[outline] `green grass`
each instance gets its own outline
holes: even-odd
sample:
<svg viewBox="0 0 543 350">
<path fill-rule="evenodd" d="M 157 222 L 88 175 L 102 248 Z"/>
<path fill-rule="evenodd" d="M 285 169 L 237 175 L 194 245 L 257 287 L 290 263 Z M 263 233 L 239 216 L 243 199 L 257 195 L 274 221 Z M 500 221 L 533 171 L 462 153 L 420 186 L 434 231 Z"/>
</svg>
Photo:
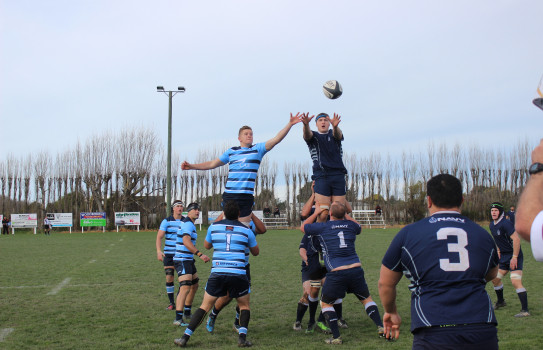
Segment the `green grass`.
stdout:
<svg viewBox="0 0 543 350">
<path fill-rule="evenodd" d="M 156 258 L 154 244 L 156 232 L 132 232 L 54 233 L 50 237 L 18 232 L 14 235 L 0 236 L 0 329 L 14 328 L 0 345 L 2 349 L 159 349 L 175 348 L 173 339 L 180 336 L 183 329 L 173 326 L 174 312 L 164 310 L 168 302 L 165 293 L 163 266 Z M 301 295 L 300 262 L 297 249 L 302 234 L 298 231 L 270 231 L 258 239 L 261 250 L 261 256 L 251 258 L 252 289 L 251 300 L 251 319 L 248 338 L 260 349 L 312 349 L 323 346 L 324 335 L 320 333 L 309 335 L 293 331 L 291 327 L 295 319 L 297 302 Z M 532 317 L 517 320 L 512 316 L 520 310 L 520 303 L 507 277 L 504 281 L 507 307 L 496 311 L 499 323 L 500 349 L 540 349 L 543 338 L 540 332 L 541 325 L 543 266 L 533 261 L 529 244 L 523 243 L 525 257 L 524 284 L 527 289 Z M 399 310 L 403 320 L 400 340 L 390 343 L 378 339 L 375 326 L 365 314 L 360 303 L 350 294 L 344 300 L 344 314 L 350 328 L 342 331 L 345 349 L 411 349 L 412 336 L 409 332 L 410 298 L 405 277 L 398 287 Z M 378 296 L 377 285 L 381 258 L 398 229 L 366 229 L 357 241 L 357 249 L 362 261 L 370 291 L 382 311 Z M 189 348 L 222 349 L 236 349 L 237 338 L 231 328 L 234 312 L 233 303 L 220 313 L 214 334 L 208 334 L 203 324 L 199 327 L 189 343 Z M 210 265 L 197 261 L 201 290 L 197 294 L 194 307 L 198 307 L 209 272 Z M 56 294 L 48 294 L 68 277 L 70 281 Z M 203 250 L 202 241 L 205 235 L 201 231 L 197 248 Z M 494 301 L 496 296 L 489 284 L 487 288 Z"/>
</svg>

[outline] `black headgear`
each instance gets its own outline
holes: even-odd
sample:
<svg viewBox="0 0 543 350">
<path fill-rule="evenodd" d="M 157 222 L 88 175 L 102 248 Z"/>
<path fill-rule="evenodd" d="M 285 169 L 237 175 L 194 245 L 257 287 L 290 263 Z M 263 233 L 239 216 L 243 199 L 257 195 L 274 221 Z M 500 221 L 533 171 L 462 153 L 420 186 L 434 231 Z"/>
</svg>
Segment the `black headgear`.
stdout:
<svg viewBox="0 0 543 350">
<path fill-rule="evenodd" d="M 498 209 L 499 211 L 499 216 L 501 216 L 504 212 L 504 207 L 502 203 L 498 202 L 493 202 L 491 205 L 491 209 L 494 208 Z"/>
<path fill-rule="evenodd" d="M 200 210 L 199 204 L 195 202 L 193 202 L 189 204 L 186 209 L 188 214 L 191 210 Z"/>
<path fill-rule="evenodd" d="M 183 207 L 184 206 L 182 201 L 177 199 L 178 200 L 174 200 L 174 202 L 172 204 L 172 210 L 175 206 L 179 205 Z"/>
</svg>

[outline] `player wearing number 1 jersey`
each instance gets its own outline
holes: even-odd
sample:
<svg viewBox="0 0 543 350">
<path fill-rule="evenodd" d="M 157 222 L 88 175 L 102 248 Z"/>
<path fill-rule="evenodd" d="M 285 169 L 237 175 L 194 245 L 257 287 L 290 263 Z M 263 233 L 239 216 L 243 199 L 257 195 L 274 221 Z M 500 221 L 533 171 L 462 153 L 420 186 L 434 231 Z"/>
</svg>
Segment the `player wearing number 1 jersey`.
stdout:
<svg viewBox="0 0 543 350">
<path fill-rule="evenodd" d="M 411 282 L 411 331 L 414 335 L 413 349 L 498 349 L 496 321 L 491 300 L 485 289 L 485 284 L 496 276 L 498 269 L 498 258 L 496 245 L 487 231 L 467 218 L 461 215 L 459 208 L 463 200 L 461 183 L 456 177 L 446 174 L 440 174 L 430 179 L 427 184 L 428 206 L 431 216 L 403 228 L 392 241 L 382 261 L 379 285 L 379 294 L 385 310 L 383 320 L 386 337 L 398 338 L 401 319 L 396 308 L 396 287 L 403 273 Z"/>
</svg>

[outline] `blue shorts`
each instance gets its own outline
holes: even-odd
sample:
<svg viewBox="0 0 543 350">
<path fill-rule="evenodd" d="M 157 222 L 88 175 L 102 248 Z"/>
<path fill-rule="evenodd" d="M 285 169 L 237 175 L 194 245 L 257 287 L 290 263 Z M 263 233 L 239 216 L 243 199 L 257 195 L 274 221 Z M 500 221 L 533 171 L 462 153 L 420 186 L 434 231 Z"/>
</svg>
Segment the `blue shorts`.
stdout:
<svg viewBox="0 0 543 350">
<path fill-rule="evenodd" d="M 497 327 L 493 324 L 469 324 L 456 326 L 419 328 L 413 332 L 414 337 L 412 349 L 421 350 L 454 350 L 458 349 L 467 350 L 498 350 Z"/>
<path fill-rule="evenodd" d="M 214 297 L 219 297 L 224 296 L 228 294 L 230 298 L 237 298 L 241 297 L 250 293 L 250 286 L 249 281 L 246 275 L 222 274 L 212 273 L 209 278 L 206 285 L 205 290 L 208 294 Z"/>
<path fill-rule="evenodd" d="M 240 209 L 240 217 L 245 217 L 251 215 L 254 204 L 254 196 L 250 194 L 238 194 L 228 193 L 224 192 L 222 196 L 222 201 L 221 206 L 224 207 L 225 203 L 230 200 L 237 202 Z"/>
<path fill-rule="evenodd" d="M 174 266 L 174 259 L 173 261 L 174 254 L 165 254 L 163 258 L 163 266 L 165 267 L 169 267 Z"/>
<path fill-rule="evenodd" d="M 364 270 L 360 267 L 355 267 L 350 269 L 327 272 L 326 277 L 322 290 L 321 300 L 328 304 L 333 304 L 338 299 L 344 298 L 347 293 L 355 294 L 359 300 L 364 300 L 370 296 L 368 287 L 364 277 Z"/>
<path fill-rule="evenodd" d="M 346 187 L 345 174 L 339 174 L 337 175 L 326 175 L 315 179 L 314 192 L 321 195 L 329 197 L 334 196 L 346 196 Z"/>
<path fill-rule="evenodd" d="M 302 263 L 302 270 L 301 268 L 302 276 L 302 283 L 308 280 L 320 280 L 326 276 L 326 268 L 320 263 L 318 253 L 308 257 L 308 264 Z"/>
<path fill-rule="evenodd" d="M 174 261 L 174 266 L 177 272 L 178 276 L 179 278 L 180 276 L 188 274 L 193 275 L 197 273 L 197 268 L 196 270 L 194 259 L 192 260 Z"/>
<path fill-rule="evenodd" d="M 501 256 L 499 260 L 499 269 L 508 271 L 511 270 L 510 267 L 510 261 L 512 258 L 513 253 L 509 253 L 507 254 L 501 254 Z M 522 251 L 521 251 L 517 259 L 517 268 L 513 271 L 519 270 L 523 270 L 523 256 Z"/>
</svg>

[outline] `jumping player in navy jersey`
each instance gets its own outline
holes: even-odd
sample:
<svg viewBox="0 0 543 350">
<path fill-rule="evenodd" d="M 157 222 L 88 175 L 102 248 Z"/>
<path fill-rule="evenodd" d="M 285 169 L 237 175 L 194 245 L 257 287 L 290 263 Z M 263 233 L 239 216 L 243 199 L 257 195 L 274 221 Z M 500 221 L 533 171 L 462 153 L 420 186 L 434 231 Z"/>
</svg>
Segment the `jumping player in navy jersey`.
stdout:
<svg viewBox="0 0 543 350">
<path fill-rule="evenodd" d="M 332 119 L 325 113 L 318 114 L 315 119 L 317 128 L 317 131 L 311 131 L 309 123 L 315 116 L 309 117 L 309 113 L 302 114 L 303 130 L 303 137 L 307 144 L 310 152 L 313 163 L 313 173 L 312 178 L 315 182 L 315 200 L 322 209 L 321 215 L 318 219 L 318 222 L 324 222 L 328 214 L 328 210 L 331 202 L 338 201 L 345 204 L 346 187 L 345 176 L 347 172 L 342 160 L 343 153 L 341 143 L 344 139 L 343 134 L 339 126 L 341 119 L 336 113 Z"/>
<path fill-rule="evenodd" d="M 173 323 L 174 325 L 183 326 L 189 325 L 183 319 L 191 319 L 191 309 L 193 300 L 196 292 L 199 286 L 199 279 L 196 271 L 194 254 L 206 263 L 211 259 L 203 254 L 195 247 L 197 238 L 196 228 L 194 222 L 199 216 L 199 207 L 198 203 L 190 203 L 187 208 L 187 215 L 177 232 L 176 245 L 176 252 L 174 256 L 174 266 L 177 272 L 180 286 L 176 302 L 176 317 Z"/>
<path fill-rule="evenodd" d="M 206 170 L 213 169 L 229 163 L 229 170 L 228 177 L 223 196 L 223 204 L 229 200 L 235 200 L 240 207 L 241 214 L 239 220 L 247 226 L 249 225 L 251 212 L 254 201 L 254 191 L 257 174 L 261 161 L 265 154 L 271 150 L 286 137 L 292 126 L 300 122 L 302 118 L 298 112 L 294 117 L 291 113 L 289 122 L 284 128 L 280 130 L 276 136 L 264 143 L 253 144 L 253 130 L 248 126 L 244 126 L 239 130 L 238 137 L 241 146 L 233 147 L 224 152 L 219 158 L 199 164 L 190 164 L 185 160 L 180 167 L 184 170 Z"/>
<path fill-rule="evenodd" d="M 385 312 L 383 319 L 386 337 L 398 339 L 400 332 L 401 318 L 398 313 L 396 305 L 396 287 L 403 274 L 410 280 L 411 300 L 411 331 L 414 336 L 413 349 L 437 349 L 441 350 L 464 349 L 498 349 L 497 324 L 491 300 L 484 286 L 496 276 L 498 269 L 498 258 L 496 244 L 486 230 L 460 214 L 460 206 L 463 200 L 461 183 L 456 177 L 446 174 L 440 174 L 430 179 L 427 184 L 427 198 L 429 211 L 431 216 L 412 224 L 405 226 L 393 239 L 382 261 L 379 284 L 379 293 Z"/>
<path fill-rule="evenodd" d="M 499 263 L 499 270 L 497 276 L 492 282 L 498 299 L 494 307 L 498 309 L 506 306 L 506 302 L 503 296 L 503 287 L 502 278 L 511 270 L 510 279 L 512 284 L 516 291 L 521 303 L 521 312 L 515 315 L 515 317 L 523 317 L 530 316 L 528 308 L 527 292 L 522 283 L 523 255 L 520 243 L 520 239 L 512 223 L 508 220 L 504 218 L 504 206 L 499 202 L 495 202 L 491 204 L 491 215 L 492 219 L 489 225 L 490 230 L 498 247 Z"/>
<path fill-rule="evenodd" d="M 250 285 L 246 273 L 245 252 L 247 248 L 253 256 L 259 255 L 259 248 L 254 233 L 243 224 L 237 220 L 240 212 L 237 202 L 233 201 L 227 201 L 224 207 L 225 220 L 213 223 L 208 229 L 204 245 L 206 249 L 214 248 L 211 272 L 207 283 L 203 300 L 201 305 L 192 318 L 182 337 L 174 340 L 175 345 L 184 347 L 197 328 L 201 323 L 218 298 L 226 295 L 237 300 L 240 311 L 240 324 L 238 342 L 238 347 L 248 347 L 253 344 L 246 339 L 248 325 L 250 318 Z"/>
<path fill-rule="evenodd" d="M 358 256 L 355 250 L 355 244 L 356 236 L 361 233 L 361 226 L 346 214 L 346 206 L 342 203 L 335 200 L 330 207 L 330 221 L 321 223 L 313 223 L 324 209 L 317 207 L 312 215 L 302 223 L 301 231 L 308 235 L 318 237 L 320 242 L 327 271 L 325 282 L 322 288 L 321 307 L 332 333 L 333 337 L 324 342 L 335 345 L 342 344 L 338 323 L 338 318 L 333 306 L 335 300 L 344 298 L 347 293 L 354 293 L 363 304 L 368 315 L 376 325 L 381 336 L 383 330 L 380 315 L 376 304 L 371 297 L 364 277 L 364 273 Z"/>
<path fill-rule="evenodd" d="M 219 298 L 215 303 L 209 315 L 208 319 L 206 323 L 206 328 L 209 333 L 213 332 L 216 319 L 220 311 L 225 307 L 231 302 L 232 298 L 227 295 Z M 252 212 L 251 219 L 250 228 L 256 236 L 258 234 L 263 234 L 267 231 L 266 227 L 262 221 Z M 246 269 L 246 273 L 250 285 L 251 282 L 250 265 L 249 261 L 250 251 L 247 247 L 245 251 Z M 240 311 L 239 306 L 236 306 L 236 316 L 234 322 L 234 329 L 239 333 L 240 323 L 239 324 Z M 220 221 L 225 218 L 222 212 L 217 219 L 216 222 Z"/>
<path fill-rule="evenodd" d="M 175 254 L 177 234 L 177 232 L 184 218 L 182 215 L 183 209 L 183 204 L 181 200 L 174 200 L 172 207 L 173 214 L 169 217 L 163 220 L 157 233 L 156 242 L 157 259 L 163 262 L 165 274 L 166 274 L 166 292 L 169 299 L 169 305 L 166 310 L 175 310 L 175 304 L 174 293 L 175 289 L 174 282 L 174 263 L 173 258 Z M 162 250 L 162 239 L 164 239 L 164 247 Z"/>
</svg>

